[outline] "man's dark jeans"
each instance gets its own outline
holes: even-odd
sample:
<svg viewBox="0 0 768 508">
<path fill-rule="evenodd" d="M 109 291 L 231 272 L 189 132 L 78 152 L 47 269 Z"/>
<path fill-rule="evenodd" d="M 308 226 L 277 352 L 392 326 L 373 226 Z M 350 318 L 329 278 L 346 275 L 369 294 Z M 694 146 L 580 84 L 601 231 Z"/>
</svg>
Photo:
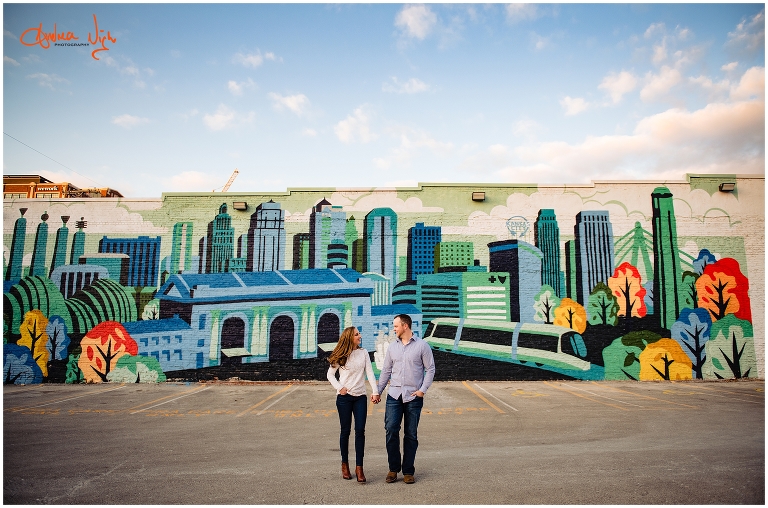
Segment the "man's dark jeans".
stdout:
<svg viewBox="0 0 768 508">
<path fill-rule="evenodd" d="M 362 466 L 363 462 L 365 442 L 365 429 L 367 414 L 367 397 L 365 394 L 360 396 L 344 395 L 337 394 L 336 404 L 341 426 L 340 435 L 340 449 L 342 462 L 349 462 L 349 441 L 352 425 L 352 419 L 354 414 L 355 430 L 355 440 L 356 466 Z"/>
<path fill-rule="evenodd" d="M 393 472 L 398 472 L 402 470 L 403 474 L 413 475 L 415 471 L 414 463 L 418 445 L 417 430 L 424 399 L 416 396 L 411 402 L 403 403 L 402 397 L 395 399 L 387 395 L 385 415 L 386 447 L 388 456 L 389 470 Z M 400 452 L 400 430 L 403 419 L 404 423 L 403 452 L 402 462 Z"/>
</svg>

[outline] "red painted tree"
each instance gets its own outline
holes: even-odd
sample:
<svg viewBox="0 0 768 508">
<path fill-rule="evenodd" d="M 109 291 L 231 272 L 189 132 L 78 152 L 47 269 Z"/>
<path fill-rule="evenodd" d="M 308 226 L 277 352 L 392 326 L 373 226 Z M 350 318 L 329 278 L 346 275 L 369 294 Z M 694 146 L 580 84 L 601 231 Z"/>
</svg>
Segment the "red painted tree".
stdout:
<svg viewBox="0 0 768 508">
<path fill-rule="evenodd" d="M 696 281 L 696 286 L 699 307 L 706 308 L 710 313 L 713 322 L 723 318 L 729 314 L 733 314 L 736 318 L 752 322 L 750 301 L 748 294 L 749 285 L 748 280 L 740 271 L 739 263 L 735 259 L 729 258 L 724 258 L 706 266 L 702 274 Z"/>
<path fill-rule="evenodd" d="M 624 316 L 628 327 L 630 317 L 644 317 L 647 313 L 647 309 L 644 302 L 646 291 L 642 284 L 641 277 L 637 268 L 625 261 L 615 269 L 614 274 L 608 281 L 608 286 L 616 297 L 619 307 L 617 314 L 619 316 Z"/>
<path fill-rule="evenodd" d="M 78 364 L 87 382 L 107 382 L 107 376 L 115 367 L 119 358 L 127 354 L 134 355 L 138 354 L 138 345 L 121 324 L 113 321 L 107 321 L 101 323 L 90 330 L 83 338 L 80 343 L 82 350 Z"/>
</svg>

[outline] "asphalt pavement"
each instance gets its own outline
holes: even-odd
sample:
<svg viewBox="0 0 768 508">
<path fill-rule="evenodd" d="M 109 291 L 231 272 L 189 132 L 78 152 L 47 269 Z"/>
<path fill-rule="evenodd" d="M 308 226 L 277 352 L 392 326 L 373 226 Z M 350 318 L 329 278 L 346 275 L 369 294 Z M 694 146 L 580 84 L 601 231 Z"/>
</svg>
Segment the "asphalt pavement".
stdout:
<svg viewBox="0 0 768 508">
<path fill-rule="evenodd" d="M 569 381 L 505 382 L 475 381 L 435 382 L 427 394 L 420 424 L 415 485 L 384 483 L 387 470 L 383 423 L 384 404 L 368 406 L 365 464 L 367 484 L 341 480 L 335 393 L 327 382 L 195 383 L 3 386 L 3 500 L 5 504 L 650 504 L 765 504 L 765 382 L 757 380 L 732 382 L 590 382 Z M 354 467 L 354 442 L 351 438 L 350 453 Z"/>
</svg>

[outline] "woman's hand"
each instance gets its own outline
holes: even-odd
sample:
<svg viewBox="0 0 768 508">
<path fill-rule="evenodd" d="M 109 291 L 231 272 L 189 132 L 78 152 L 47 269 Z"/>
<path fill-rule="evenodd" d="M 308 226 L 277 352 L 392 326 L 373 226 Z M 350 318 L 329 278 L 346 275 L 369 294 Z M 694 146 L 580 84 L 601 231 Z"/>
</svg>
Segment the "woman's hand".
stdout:
<svg viewBox="0 0 768 508">
<path fill-rule="evenodd" d="M 347 389 L 346 387 L 342 387 L 342 388 L 339 392 L 340 395 L 346 395 L 347 393 Z"/>
</svg>

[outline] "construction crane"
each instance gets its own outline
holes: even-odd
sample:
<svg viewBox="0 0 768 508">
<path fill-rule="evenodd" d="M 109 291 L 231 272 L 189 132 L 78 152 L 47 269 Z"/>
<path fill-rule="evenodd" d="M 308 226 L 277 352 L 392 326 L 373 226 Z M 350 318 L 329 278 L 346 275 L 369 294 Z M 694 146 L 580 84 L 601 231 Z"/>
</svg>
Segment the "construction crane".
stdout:
<svg viewBox="0 0 768 508">
<path fill-rule="evenodd" d="M 221 191 L 222 192 L 226 192 L 229 188 L 239 173 L 239 172 L 236 168 L 227 182 L 223 187 Z M 213 192 L 217 191 L 215 189 L 211 191 Z"/>
</svg>

